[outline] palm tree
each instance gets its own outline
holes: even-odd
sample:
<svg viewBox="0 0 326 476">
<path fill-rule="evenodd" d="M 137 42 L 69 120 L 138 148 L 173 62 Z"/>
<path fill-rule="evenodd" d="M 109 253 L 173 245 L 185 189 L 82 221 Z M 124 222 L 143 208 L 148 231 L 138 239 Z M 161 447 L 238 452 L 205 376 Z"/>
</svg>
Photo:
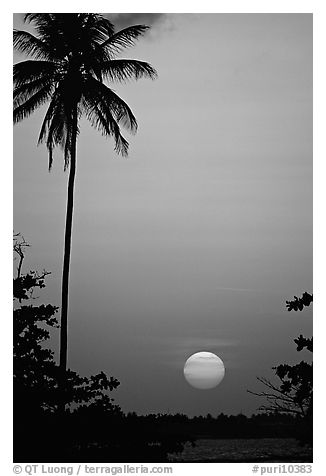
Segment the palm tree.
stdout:
<svg viewBox="0 0 326 476">
<path fill-rule="evenodd" d="M 43 13 L 37 14 L 29 13 L 24 16 L 24 22 L 33 24 L 36 31 L 35 35 L 27 31 L 14 30 L 14 47 L 20 52 L 34 58 L 14 64 L 14 124 L 26 118 L 42 105 L 50 102 L 41 127 L 38 143 L 45 143 L 49 153 L 49 171 L 52 165 L 53 149 L 59 145 L 63 149 L 64 169 L 70 168 L 69 172 L 62 283 L 62 296 L 60 342 L 60 372 L 64 383 L 67 364 L 67 331 L 69 275 L 75 175 L 76 169 L 76 148 L 79 131 L 78 124 L 79 118 L 83 115 L 105 136 L 113 136 L 116 152 L 124 156 L 128 153 L 128 143 L 119 130 L 121 125 L 131 133 L 135 133 L 137 129 L 136 119 L 129 107 L 105 82 L 112 81 L 124 81 L 128 79 L 155 78 L 157 74 L 154 68 L 146 62 L 132 59 L 117 59 L 117 55 L 125 48 L 132 45 L 149 27 L 142 25 L 130 26 L 115 33 L 113 24 L 102 15 L 91 13 L 75 13 L 63 14 Z"/>
</svg>

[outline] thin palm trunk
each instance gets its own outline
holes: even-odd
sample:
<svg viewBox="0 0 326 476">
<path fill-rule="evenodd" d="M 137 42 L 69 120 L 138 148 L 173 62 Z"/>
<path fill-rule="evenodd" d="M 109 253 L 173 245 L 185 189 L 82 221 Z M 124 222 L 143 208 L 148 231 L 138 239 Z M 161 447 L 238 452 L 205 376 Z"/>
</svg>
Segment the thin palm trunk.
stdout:
<svg viewBox="0 0 326 476">
<path fill-rule="evenodd" d="M 72 139 L 70 157 L 70 168 L 68 184 L 67 204 L 64 249 L 64 256 L 62 280 L 62 296 L 61 317 L 60 340 L 60 357 L 61 391 L 62 393 L 61 408 L 64 412 L 66 400 L 64 396 L 65 394 L 66 381 L 67 359 L 68 325 L 68 305 L 69 283 L 70 260 L 71 248 L 72 223 L 73 219 L 74 190 L 74 186 L 76 167 L 76 153 L 77 131 L 77 107 L 75 107 L 72 116 Z"/>
<path fill-rule="evenodd" d="M 24 61 L 14 65 L 14 122 L 18 123 L 34 112 L 39 106 L 50 101 L 39 135 L 39 143 L 46 143 L 49 153 L 49 169 L 52 165 L 52 154 L 55 147 L 60 145 L 64 150 L 65 166 L 70 159 L 63 263 L 60 342 L 60 357 L 58 381 L 59 390 L 58 407 L 64 412 L 68 400 L 67 387 L 68 313 L 69 278 L 74 194 L 74 184 L 76 169 L 76 152 L 78 129 L 78 117 L 84 115 L 90 120 L 91 124 L 105 136 L 114 138 L 116 152 L 124 156 L 128 154 L 128 142 L 120 132 L 121 125 L 131 132 L 137 132 L 137 121 L 130 108 L 105 82 L 116 81 L 120 82 L 126 79 L 155 78 L 157 74 L 154 68 L 144 61 L 129 59 L 120 59 L 116 57 L 120 50 L 133 45 L 138 37 L 144 33 L 148 27 L 141 25 L 133 25 L 115 33 L 113 24 L 101 14 L 86 13 L 54 14 L 41 14 L 27 13 L 23 19 L 37 27 L 37 36 L 26 31 L 14 30 L 14 47 L 20 52 L 31 56 L 33 60 Z"/>
</svg>

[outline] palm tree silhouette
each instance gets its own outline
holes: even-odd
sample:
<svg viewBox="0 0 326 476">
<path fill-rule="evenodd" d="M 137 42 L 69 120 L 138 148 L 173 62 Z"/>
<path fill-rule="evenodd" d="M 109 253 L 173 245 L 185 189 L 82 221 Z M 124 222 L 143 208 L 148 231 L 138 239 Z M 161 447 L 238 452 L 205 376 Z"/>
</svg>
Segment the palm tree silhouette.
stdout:
<svg viewBox="0 0 326 476">
<path fill-rule="evenodd" d="M 38 143 L 45 143 L 49 152 L 49 171 L 52 165 L 53 149 L 59 145 L 63 149 L 64 161 L 64 169 L 70 168 L 69 172 L 62 281 L 62 294 L 60 344 L 60 372 L 64 388 L 64 384 L 67 364 L 67 329 L 69 276 L 75 176 L 76 168 L 76 145 L 79 132 L 78 122 L 83 114 L 104 136 L 113 136 L 117 153 L 126 156 L 128 152 L 128 143 L 119 130 L 121 125 L 130 132 L 135 133 L 137 129 L 137 121 L 128 105 L 110 88 L 106 85 L 105 81 L 123 81 L 129 79 L 149 78 L 154 79 L 157 75 L 155 69 L 147 62 L 131 59 L 117 59 L 117 55 L 125 48 L 132 45 L 149 27 L 142 25 L 130 26 L 115 33 L 113 24 L 102 15 L 91 13 L 71 13 L 67 14 L 47 13 L 29 13 L 24 15 L 24 21 L 33 25 L 36 31 L 35 35 L 27 31 L 14 30 L 14 48 L 34 59 L 14 64 L 14 124 L 24 119 L 45 103 L 50 102 L 41 127 Z"/>
</svg>

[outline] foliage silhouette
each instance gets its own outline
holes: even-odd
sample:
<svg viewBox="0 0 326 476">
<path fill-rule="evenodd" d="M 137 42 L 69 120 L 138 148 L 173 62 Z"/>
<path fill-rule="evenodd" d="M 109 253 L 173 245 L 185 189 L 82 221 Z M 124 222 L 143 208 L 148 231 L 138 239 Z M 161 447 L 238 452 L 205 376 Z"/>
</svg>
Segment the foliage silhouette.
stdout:
<svg viewBox="0 0 326 476">
<path fill-rule="evenodd" d="M 137 121 L 130 108 L 105 82 L 120 82 L 130 79 L 155 78 L 157 74 L 154 68 L 146 62 L 132 59 L 117 59 L 117 55 L 124 49 L 133 45 L 138 38 L 145 33 L 148 27 L 143 25 L 133 25 L 115 33 L 113 24 L 102 15 L 93 13 L 26 13 L 23 20 L 34 25 L 36 35 L 26 31 L 14 30 L 14 48 L 34 59 L 14 64 L 14 122 L 16 123 L 28 117 L 40 106 L 50 101 L 39 135 L 39 143 L 45 143 L 49 152 L 49 170 L 52 165 L 54 148 L 59 145 L 63 149 L 65 170 L 70 167 L 68 187 L 62 282 L 62 294 L 60 344 L 61 387 L 64 391 L 67 361 L 67 331 L 69 275 L 76 161 L 76 148 L 79 131 L 78 122 L 83 114 L 95 128 L 105 136 L 114 137 L 116 152 L 123 155 L 128 153 L 128 142 L 121 133 L 120 125 L 133 134 L 137 129 Z M 66 403 L 63 397 L 61 404 L 63 411 Z"/>
<path fill-rule="evenodd" d="M 247 391 L 252 394 L 263 397 L 267 400 L 267 404 L 260 407 L 260 410 L 277 412 L 287 414 L 294 414 L 301 418 L 301 428 L 298 434 L 300 440 L 306 443 L 312 444 L 312 425 L 313 403 L 313 365 L 303 360 L 295 365 L 281 364 L 273 368 L 277 377 L 282 382 L 278 385 L 263 377 L 258 377 L 257 380 L 263 384 L 268 390 L 257 393 L 252 391 Z M 289 311 L 293 310 L 295 311 L 302 310 L 304 306 L 309 306 L 313 300 L 312 294 L 305 292 L 300 299 L 295 296 L 293 301 L 286 301 L 286 305 Z M 297 344 L 297 351 L 301 351 L 304 349 L 312 353 L 313 349 L 313 338 L 306 338 L 301 335 L 293 341 Z"/>
<path fill-rule="evenodd" d="M 313 295 L 306 292 L 305 291 L 300 299 L 296 296 L 293 297 L 295 298 L 291 301 L 286 301 L 286 306 L 288 309 L 288 311 L 295 310 L 293 311 L 298 311 L 298 310 L 302 311 L 305 306 L 308 307 L 313 301 Z"/>
<path fill-rule="evenodd" d="M 29 432 L 33 433 L 34 439 L 30 442 L 34 445 L 37 440 L 39 447 L 43 448 L 43 435 L 39 434 L 37 426 L 43 424 L 50 418 L 53 431 L 52 438 L 58 438 L 57 446 L 62 438 L 62 434 L 58 439 L 59 432 L 58 405 L 60 400 L 59 383 L 59 367 L 55 364 L 53 351 L 45 346 L 50 337 L 50 331 L 59 327 L 58 322 L 55 315 L 59 307 L 48 304 L 35 305 L 29 304 L 21 304 L 22 299 L 26 302 L 31 301 L 34 287 L 45 288 L 45 276 L 51 273 L 43 272 L 41 275 L 34 271 L 21 275 L 21 267 L 24 257 L 25 240 L 20 240 L 19 235 L 14 236 L 14 252 L 20 256 L 20 264 L 13 282 L 14 304 L 13 341 L 14 345 L 13 354 L 14 415 L 14 447 L 16 455 L 30 451 L 29 442 L 26 437 L 24 428 L 29 427 Z M 108 377 L 102 372 L 96 375 L 88 377 L 82 377 L 69 369 L 67 373 L 67 380 L 65 400 L 69 405 L 71 410 L 86 407 L 91 409 L 101 407 L 103 411 L 116 415 L 121 413 L 121 409 L 106 392 L 116 389 L 120 382 L 112 377 Z M 35 434 L 31 429 L 36 425 Z M 51 440 L 51 434 L 46 437 Z"/>
</svg>

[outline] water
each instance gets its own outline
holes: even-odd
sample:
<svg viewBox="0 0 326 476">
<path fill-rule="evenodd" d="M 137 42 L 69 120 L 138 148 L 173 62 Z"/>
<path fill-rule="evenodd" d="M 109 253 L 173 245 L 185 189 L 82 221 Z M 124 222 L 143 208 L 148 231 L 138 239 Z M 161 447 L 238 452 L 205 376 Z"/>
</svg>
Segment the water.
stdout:
<svg viewBox="0 0 326 476">
<path fill-rule="evenodd" d="M 260 439 L 200 439 L 196 441 L 196 446 L 192 447 L 188 442 L 182 453 L 178 455 L 170 455 L 171 462 L 257 462 L 261 461 L 278 462 L 305 462 L 307 463 L 312 461 L 312 450 L 306 447 L 301 447 L 295 439 L 289 438 L 264 438 Z"/>
</svg>

